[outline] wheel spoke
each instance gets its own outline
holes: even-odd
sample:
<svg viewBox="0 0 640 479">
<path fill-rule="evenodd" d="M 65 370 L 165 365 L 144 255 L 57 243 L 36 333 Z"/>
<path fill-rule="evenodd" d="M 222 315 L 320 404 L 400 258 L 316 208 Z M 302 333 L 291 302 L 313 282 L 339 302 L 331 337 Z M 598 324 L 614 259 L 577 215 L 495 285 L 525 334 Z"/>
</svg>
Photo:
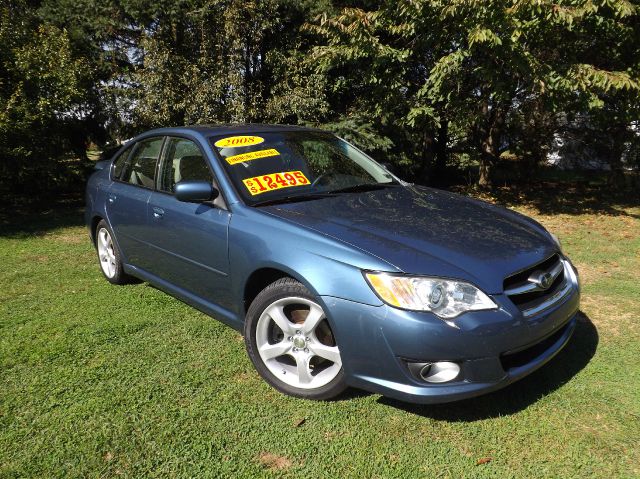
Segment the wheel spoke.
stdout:
<svg viewBox="0 0 640 479">
<path fill-rule="evenodd" d="M 285 340 L 275 344 L 267 344 L 263 345 L 260 349 L 260 353 L 264 360 L 268 360 L 276 357 L 281 356 L 288 352 L 291 348 L 291 343 Z"/>
<path fill-rule="evenodd" d="M 274 321 L 283 332 L 283 333 L 291 335 L 295 332 L 295 329 L 284 313 L 282 306 L 272 306 L 267 312 L 268 316 Z"/>
<path fill-rule="evenodd" d="M 297 371 L 298 379 L 301 384 L 309 384 L 313 379 L 310 372 L 309 363 L 309 356 L 304 355 L 300 355 L 295 358 L 297 366 Z"/>
<path fill-rule="evenodd" d="M 337 347 L 333 346 L 327 346 L 320 343 L 316 343 L 310 348 L 313 354 L 328 360 L 338 365 L 341 365 L 341 359 L 339 351 Z"/>
<path fill-rule="evenodd" d="M 99 236 L 99 239 L 102 247 L 105 249 L 107 249 L 108 243 L 108 234 L 106 230 L 102 230 Z"/>
<path fill-rule="evenodd" d="M 323 310 L 319 307 L 315 305 L 311 306 L 308 314 L 305 320 L 303 325 L 303 329 L 304 333 L 308 335 L 312 333 L 324 317 L 325 316 Z"/>
</svg>

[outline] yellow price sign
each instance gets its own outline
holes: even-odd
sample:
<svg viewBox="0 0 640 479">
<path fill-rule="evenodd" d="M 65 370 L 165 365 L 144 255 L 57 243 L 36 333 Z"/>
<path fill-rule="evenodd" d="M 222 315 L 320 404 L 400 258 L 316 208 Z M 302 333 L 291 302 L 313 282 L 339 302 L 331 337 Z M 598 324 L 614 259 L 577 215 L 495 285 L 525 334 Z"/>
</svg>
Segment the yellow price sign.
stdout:
<svg viewBox="0 0 640 479">
<path fill-rule="evenodd" d="M 309 185 L 310 181 L 306 177 L 301 171 L 289 171 L 270 174 L 244 179 L 243 182 L 251 195 L 256 195 L 284 188 Z"/>
</svg>

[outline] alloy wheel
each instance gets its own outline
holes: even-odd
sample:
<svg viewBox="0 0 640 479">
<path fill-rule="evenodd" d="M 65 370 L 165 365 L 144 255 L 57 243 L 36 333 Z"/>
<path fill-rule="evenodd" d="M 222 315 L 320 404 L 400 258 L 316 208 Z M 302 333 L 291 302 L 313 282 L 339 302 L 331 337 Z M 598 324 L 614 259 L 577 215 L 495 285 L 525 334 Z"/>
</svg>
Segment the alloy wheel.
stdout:
<svg viewBox="0 0 640 479">
<path fill-rule="evenodd" d="M 258 320 L 256 331 L 256 341 L 258 352 L 265 365 L 274 376 L 290 386 L 305 389 L 316 389 L 329 383 L 339 374 L 342 364 L 340 353 L 323 310 L 317 303 L 301 297 L 287 297 L 270 304 L 262 313 Z"/>
<path fill-rule="evenodd" d="M 116 259 L 113 242 L 109 231 L 105 228 L 99 228 L 97 236 L 97 242 L 98 254 L 102 270 L 107 278 L 113 278 L 116 273 Z"/>
</svg>

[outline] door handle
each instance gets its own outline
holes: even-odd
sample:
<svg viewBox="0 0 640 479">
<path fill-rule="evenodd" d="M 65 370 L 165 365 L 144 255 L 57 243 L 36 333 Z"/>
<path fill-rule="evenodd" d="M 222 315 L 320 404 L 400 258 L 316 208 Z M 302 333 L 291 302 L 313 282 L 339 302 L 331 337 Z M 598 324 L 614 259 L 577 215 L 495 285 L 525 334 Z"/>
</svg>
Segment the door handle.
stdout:
<svg viewBox="0 0 640 479">
<path fill-rule="evenodd" d="M 161 208 L 157 207 L 153 207 L 153 214 L 154 218 L 161 218 L 164 214 L 164 210 Z"/>
<path fill-rule="evenodd" d="M 108 197 L 108 202 L 110 203 L 114 203 L 115 199 L 116 199 L 116 195 L 114 194 L 109 194 Z"/>
</svg>

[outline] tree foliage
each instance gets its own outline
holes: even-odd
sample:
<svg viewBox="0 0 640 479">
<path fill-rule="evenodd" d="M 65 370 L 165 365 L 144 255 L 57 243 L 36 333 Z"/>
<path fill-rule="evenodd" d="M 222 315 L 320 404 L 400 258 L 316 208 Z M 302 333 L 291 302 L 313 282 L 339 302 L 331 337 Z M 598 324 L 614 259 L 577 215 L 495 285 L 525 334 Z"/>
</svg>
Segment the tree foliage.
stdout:
<svg viewBox="0 0 640 479">
<path fill-rule="evenodd" d="M 487 186 L 491 180 L 491 168 L 498 163 L 501 154 L 508 151 L 539 161 L 544 155 L 542 148 L 560 128 L 557 115 L 572 112 L 588 113 L 594 118 L 606 116 L 614 98 L 621 100 L 620 110 L 636 111 L 640 92 L 638 76 L 637 6 L 625 0 L 596 3 L 589 0 L 565 2 L 484 0 L 480 1 L 457 0 L 446 2 L 404 0 L 384 2 L 377 10 L 346 8 L 333 17 L 322 16 L 306 27 L 325 40 L 314 48 L 313 61 L 321 71 L 334 72 L 341 85 L 359 85 L 363 90 L 348 106 L 380 121 L 381 131 L 385 131 L 384 123 L 402 125 L 402 130 L 423 153 L 423 161 L 433 162 L 448 151 L 463 151 L 480 161 L 480 183 Z M 628 117 L 619 124 L 628 129 L 632 118 Z"/>
<path fill-rule="evenodd" d="M 0 159 L 0 173 L 3 178 L 10 178 L 14 185 L 28 184 L 34 190 L 47 184 L 47 177 L 55 176 L 59 151 L 72 151 L 76 145 L 73 138 L 72 127 L 82 108 L 83 95 L 79 87 L 79 77 L 83 74 L 84 66 L 81 59 L 73 58 L 67 33 L 53 26 L 40 23 L 24 3 L 3 4 L 0 14 L 0 43 L 4 46 L 0 51 Z M 45 166 L 45 175 L 35 174 Z"/>
<path fill-rule="evenodd" d="M 559 141 L 593 150 L 618 177 L 624 166 L 637 165 L 640 148 L 640 26 L 637 0 L 436 0 L 374 0 L 347 2 L 279 0 L 102 0 L 3 0 L 0 22 L 0 153 L 4 177 L 22 175 L 26 181 L 41 164 L 60 165 L 69 154 L 82 155 L 87 143 L 115 143 L 149 127 L 199 123 L 270 122 L 316 125 L 334 131 L 381 159 L 403 167 L 405 176 L 421 181 L 442 179 L 450 169 L 463 164 L 478 164 L 480 185 L 490 186 L 496 170 L 514 161 L 527 170 L 546 160 Z"/>
</svg>

